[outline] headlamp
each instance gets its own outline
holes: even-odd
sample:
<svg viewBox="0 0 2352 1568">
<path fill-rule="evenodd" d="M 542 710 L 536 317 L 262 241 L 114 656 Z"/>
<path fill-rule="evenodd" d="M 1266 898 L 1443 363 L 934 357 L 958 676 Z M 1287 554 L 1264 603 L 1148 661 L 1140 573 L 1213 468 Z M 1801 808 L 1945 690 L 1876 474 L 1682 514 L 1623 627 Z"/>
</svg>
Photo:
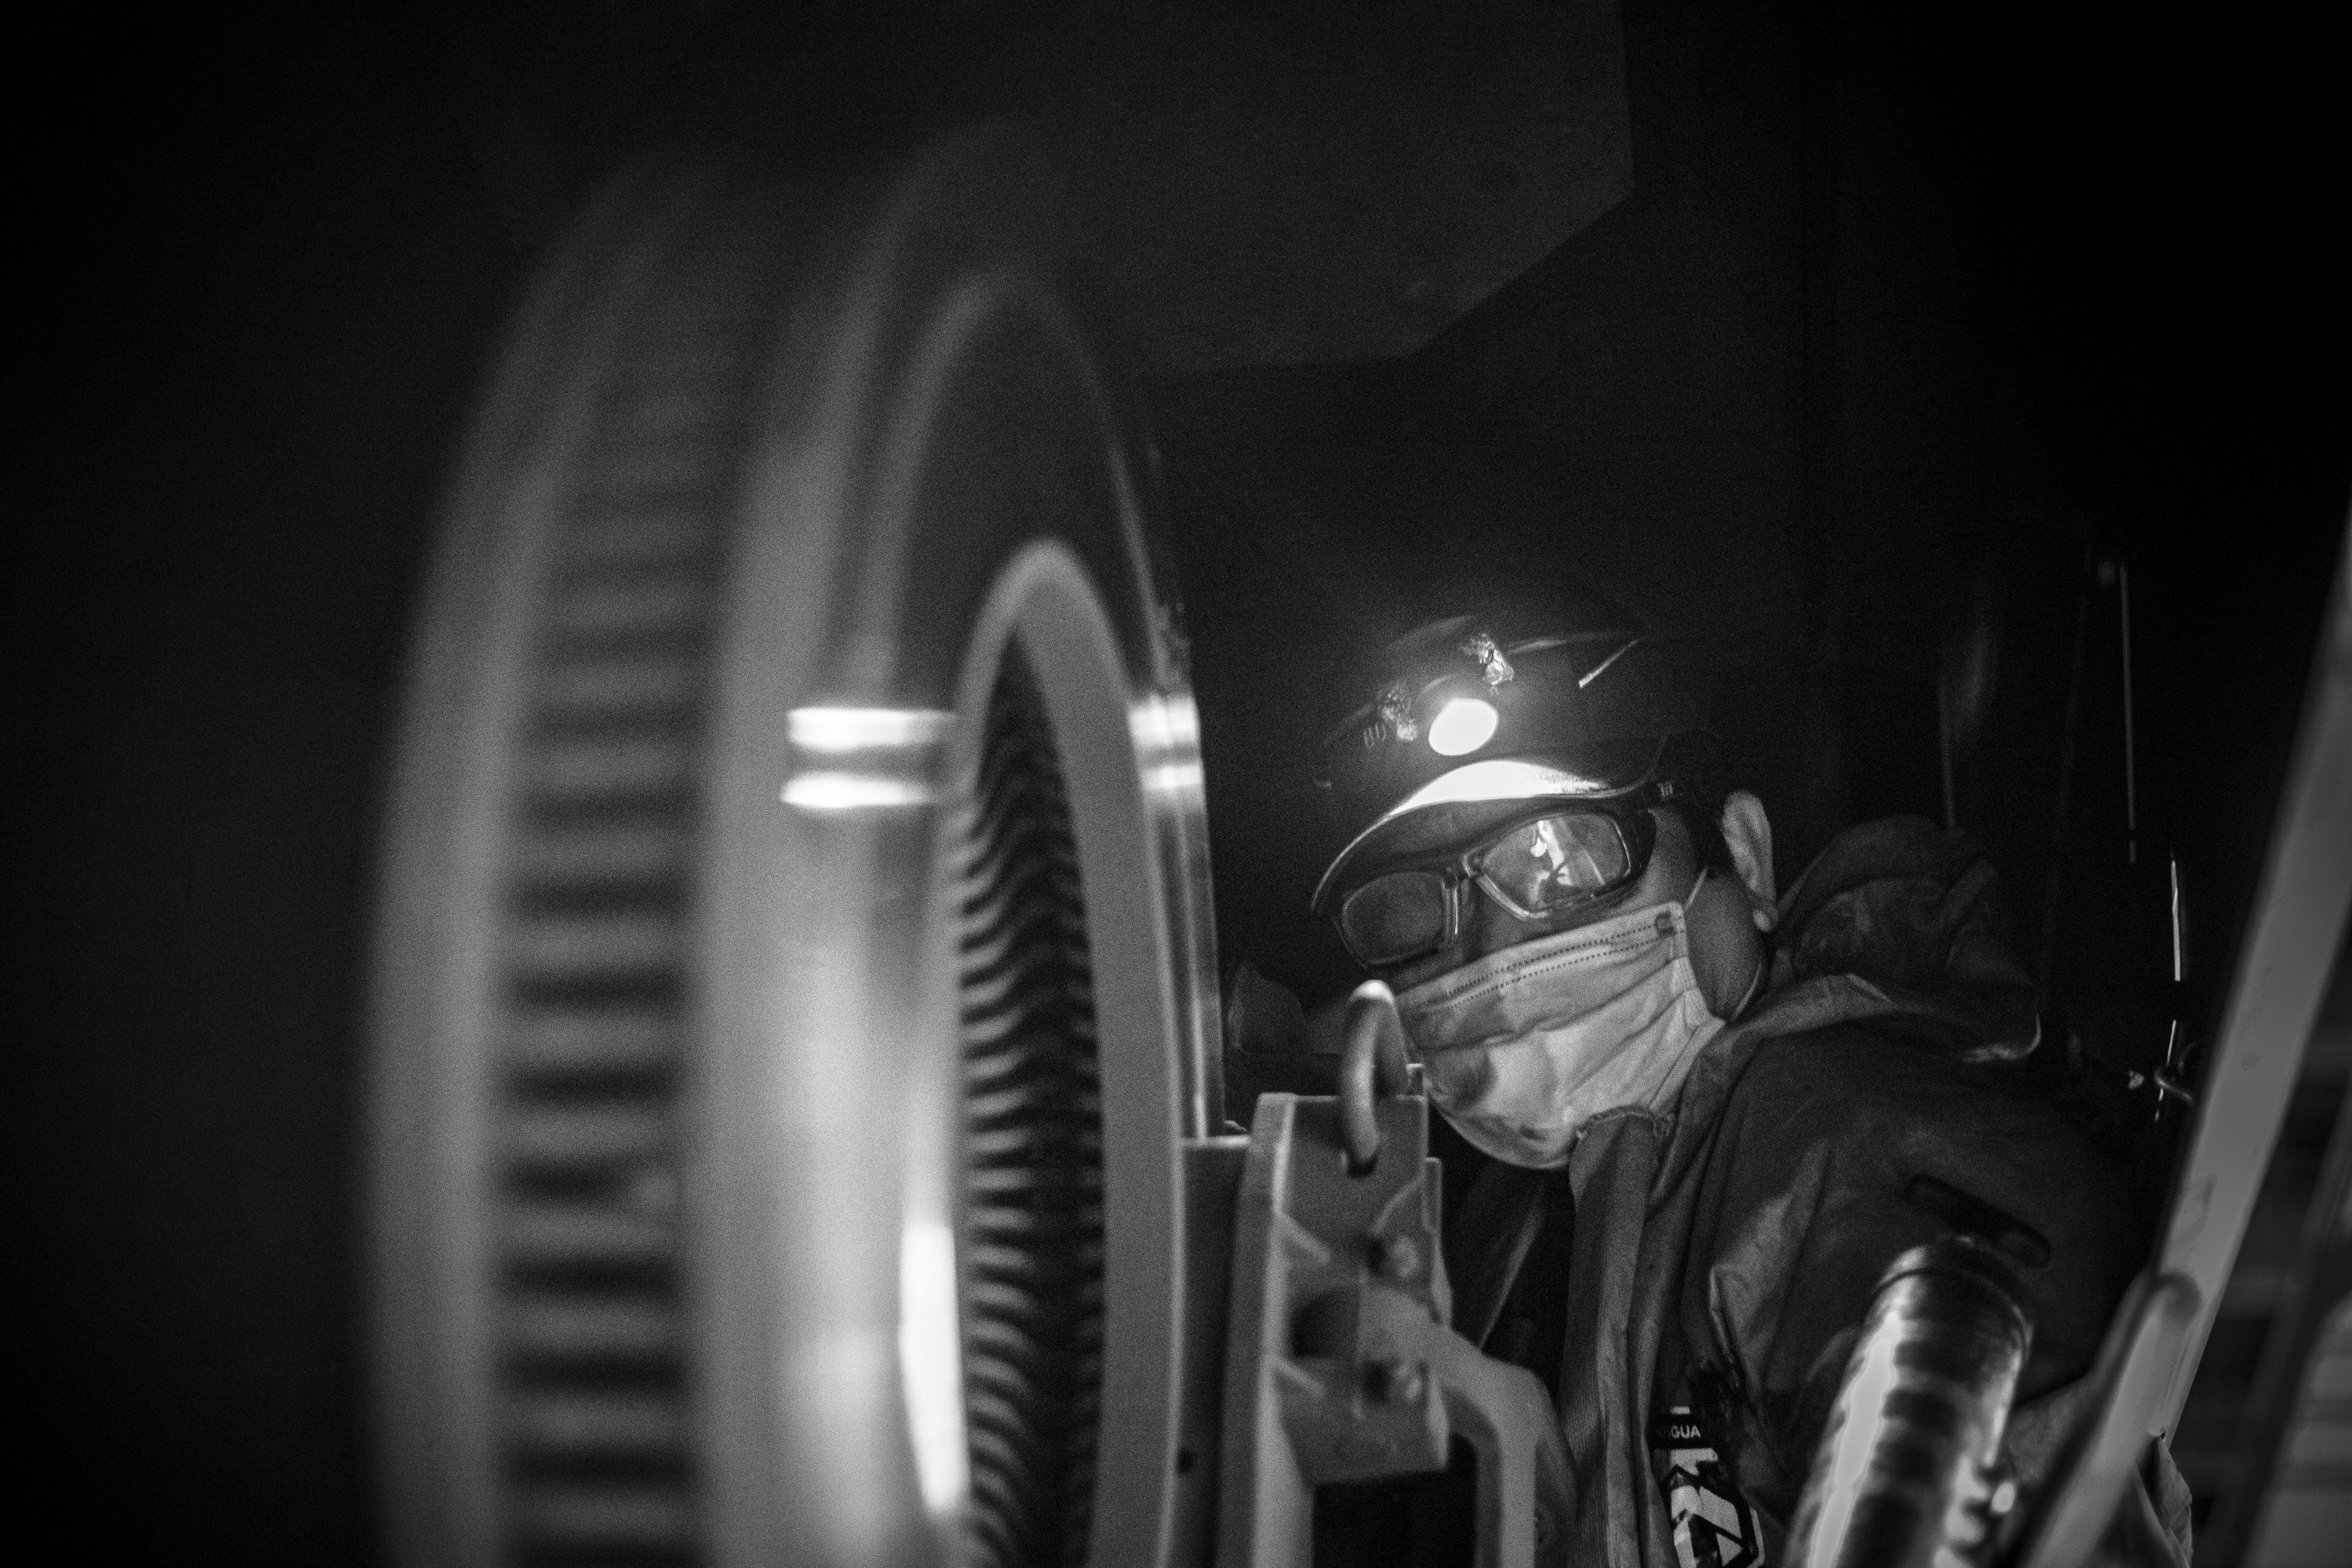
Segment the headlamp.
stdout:
<svg viewBox="0 0 2352 1568">
<path fill-rule="evenodd" d="M 1648 786 L 1685 788 L 1712 766 L 1703 694 L 1675 658 L 1643 658 L 1636 651 L 1651 643 L 1637 626 L 1602 606 L 1504 640 L 1482 617 L 1465 616 L 1427 623 L 1381 649 L 1358 706 L 1331 726 L 1319 742 L 1319 778 L 1344 844 L 1314 894 L 1318 910 L 1335 915 L 1334 891 L 1359 884 L 1369 868 L 1426 849 L 1467 844 L 1524 805 L 1608 804 Z"/>
<path fill-rule="evenodd" d="M 1463 756 L 1475 752 L 1492 739 L 1500 720 L 1496 708 L 1483 696 L 1455 695 L 1446 697 L 1427 726 L 1427 745 L 1442 756 Z"/>
<path fill-rule="evenodd" d="M 1454 670 L 1416 683 L 1409 679 L 1391 682 L 1377 702 L 1376 730 L 1366 731 L 1409 745 L 1420 742 L 1443 758 L 1465 756 L 1482 749 L 1495 736 L 1502 717 L 1492 695 L 1517 674 L 1501 647 L 1486 630 L 1472 626 L 1436 651 L 1436 659 L 1454 666 Z"/>
</svg>

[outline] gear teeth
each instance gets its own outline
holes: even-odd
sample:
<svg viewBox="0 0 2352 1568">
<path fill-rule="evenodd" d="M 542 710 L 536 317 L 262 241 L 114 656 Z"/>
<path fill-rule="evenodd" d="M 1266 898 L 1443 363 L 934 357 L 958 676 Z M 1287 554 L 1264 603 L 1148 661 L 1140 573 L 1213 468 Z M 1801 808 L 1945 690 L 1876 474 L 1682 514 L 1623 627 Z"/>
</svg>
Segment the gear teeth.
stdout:
<svg viewBox="0 0 2352 1568">
<path fill-rule="evenodd" d="M 965 1394 L 971 1481 L 967 1543 L 975 1566 L 1021 1568 L 1082 1564 L 1087 1556 L 1096 1464 L 1103 1323 L 1103 1189 L 1100 1091 L 1085 911 L 1066 793 L 1043 703 L 1017 646 L 1009 650 L 988 710 L 977 795 L 966 813 L 958 897 L 968 1158 L 963 1289 Z"/>
<path fill-rule="evenodd" d="M 692 1438 L 678 1148 L 679 1088 L 691 1046 L 691 882 L 698 832 L 702 717 L 711 681 L 724 542 L 774 306 L 751 237 L 706 227 L 689 241 L 672 284 L 646 308 L 594 415 L 558 522 L 538 608 L 506 864 L 492 1154 L 496 1163 L 493 1425 L 499 1437 L 504 1563 L 526 1568 L 687 1568 L 703 1557 Z"/>
</svg>

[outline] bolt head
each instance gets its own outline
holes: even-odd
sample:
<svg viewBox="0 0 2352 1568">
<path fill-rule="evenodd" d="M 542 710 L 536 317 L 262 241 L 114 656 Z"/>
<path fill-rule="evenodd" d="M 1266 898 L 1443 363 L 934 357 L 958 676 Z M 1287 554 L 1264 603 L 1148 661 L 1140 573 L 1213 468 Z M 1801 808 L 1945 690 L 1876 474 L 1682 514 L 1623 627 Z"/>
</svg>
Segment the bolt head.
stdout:
<svg viewBox="0 0 2352 1568">
<path fill-rule="evenodd" d="M 1421 1363 L 1390 1360 L 1370 1363 L 1367 1369 L 1370 1390 L 1374 1398 L 1383 1403 L 1403 1405 L 1417 1403 L 1425 1392 L 1427 1381 L 1426 1368 Z"/>
<path fill-rule="evenodd" d="M 1406 1282 L 1419 1279 L 1424 1269 L 1422 1249 L 1412 1236 L 1399 1235 L 1375 1240 L 1371 1249 L 1371 1261 L 1374 1271 L 1381 1278 L 1395 1282 Z"/>
</svg>

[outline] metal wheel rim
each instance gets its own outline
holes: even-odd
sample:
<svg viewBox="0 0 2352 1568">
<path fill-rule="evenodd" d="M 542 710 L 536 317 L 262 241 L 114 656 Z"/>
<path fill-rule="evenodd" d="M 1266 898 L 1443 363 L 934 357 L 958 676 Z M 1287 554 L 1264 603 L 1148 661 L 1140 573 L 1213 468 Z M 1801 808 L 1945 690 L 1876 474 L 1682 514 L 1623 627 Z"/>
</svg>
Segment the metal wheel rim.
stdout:
<svg viewBox="0 0 2352 1568">
<path fill-rule="evenodd" d="M 933 152 L 875 200 L 822 209 L 803 193 L 697 158 L 643 163 L 608 191 L 528 310 L 464 463 L 419 649 L 386 848 L 375 1010 L 375 1327 L 383 1469 L 395 1556 L 415 1562 L 969 1561 L 966 1498 L 920 1455 L 940 1337 L 937 1236 L 969 1250 L 952 893 L 956 814 L 976 788 L 982 719 L 1008 648 L 1031 670 L 1066 773 L 1097 983 L 1107 1149 L 1103 1379 L 1120 1393 L 1099 1418 L 1089 1562 L 1124 1561 L 1166 1535 L 1174 1486 L 1179 1142 L 1204 1130 L 1212 973 L 1196 741 L 1171 602 L 1153 577 L 1123 430 L 1065 309 L 1053 199 L 1019 155 L 983 141 Z M 637 477 L 665 482 L 706 456 L 704 504 L 584 532 L 577 486 L 625 335 L 667 310 L 701 324 L 672 333 L 675 363 L 737 382 L 735 395 L 650 396 Z M 595 1202 L 538 1234 L 650 1251 L 667 1260 L 638 1298 L 516 1302 L 514 1193 L 534 1153 L 551 1170 L 571 1162 Z M 661 1005 L 517 1032 L 518 963 L 576 968 L 591 991 L 633 963 Z M 524 1047 L 602 1064 L 608 1089 L 638 1072 L 639 1104 L 561 1107 L 518 1133 L 516 1053 Z M 940 457 L 975 418 L 978 435 L 1063 456 L 1076 479 L 1028 511 L 988 499 L 1013 482 Z M 517 1333 L 608 1350 L 635 1335 L 642 1364 L 607 1358 L 611 1380 L 542 1378 L 537 1405 L 517 1395 Z M 641 712 L 551 761 L 548 692 Z M 518 826 L 531 789 L 581 795 L 586 834 L 551 847 Z M 808 714 L 911 714 L 909 740 L 844 747 Z M 562 600 L 588 534 L 636 588 Z M 586 674 L 540 656 L 598 614 L 614 659 Z M 620 798 L 668 802 L 668 837 L 597 812 Z M 992 374 L 1038 395 L 977 416 L 975 391 Z M 534 904 L 517 868 L 562 877 L 581 885 Z M 825 779 L 866 781 L 863 800 L 818 802 Z M 611 875 L 634 855 L 635 895 Z"/>
</svg>

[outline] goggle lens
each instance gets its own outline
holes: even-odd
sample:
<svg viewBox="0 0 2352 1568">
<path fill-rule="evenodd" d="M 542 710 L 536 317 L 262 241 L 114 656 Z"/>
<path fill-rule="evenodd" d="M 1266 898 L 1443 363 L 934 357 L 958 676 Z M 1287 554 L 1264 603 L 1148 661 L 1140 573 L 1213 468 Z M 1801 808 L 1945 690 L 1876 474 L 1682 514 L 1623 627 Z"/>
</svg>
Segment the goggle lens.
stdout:
<svg viewBox="0 0 2352 1568">
<path fill-rule="evenodd" d="M 1339 923 L 1344 942 L 1359 962 L 1371 967 L 1400 963 L 1441 946 L 1447 937 L 1448 894 L 1444 877 L 1434 870 L 1403 870 L 1375 878 L 1349 895 L 1341 906 Z"/>
<path fill-rule="evenodd" d="M 1400 963 L 1439 948 L 1453 937 L 1452 883 L 1474 878 L 1485 894 L 1524 920 L 1567 911 L 1613 892 L 1637 878 L 1647 861 L 1652 843 L 1645 816 L 1624 817 L 1587 810 L 1556 814 L 1519 825 L 1484 847 L 1444 867 L 1399 869 L 1373 878 L 1345 898 L 1338 913 L 1340 935 L 1355 959 L 1370 968 Z"/>
<path fill-rule="evenodd" d="M 1586 902 L 1628 880 L 1634 871 L 1632 850 L 1618 822 L 1609 816 L 1587 812 L 1549 816 L 1520 826 L 1476 854 L 1471 865 L 1498 896 L 1525 917 L 1559 911 Z"/>
</svg>

